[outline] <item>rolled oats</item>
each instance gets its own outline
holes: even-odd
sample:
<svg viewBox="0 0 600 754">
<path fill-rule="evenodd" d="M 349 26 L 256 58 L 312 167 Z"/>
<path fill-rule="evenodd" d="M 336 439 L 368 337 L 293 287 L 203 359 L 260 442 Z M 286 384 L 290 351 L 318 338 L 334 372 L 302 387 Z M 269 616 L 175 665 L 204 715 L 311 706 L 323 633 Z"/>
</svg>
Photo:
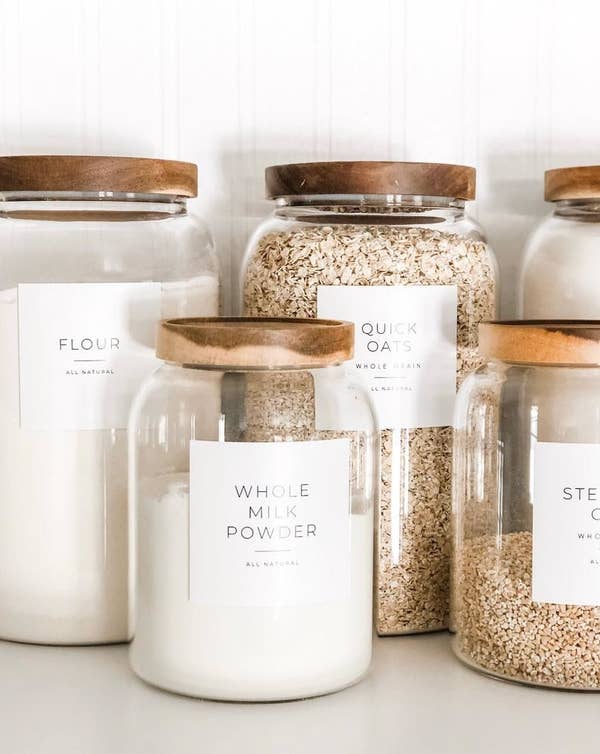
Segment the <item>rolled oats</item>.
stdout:
<svg viewBox="0 0 600 754">
<path fill-rule="evenodd" d="M 480 364 L 477 352 L 477 327 L 479 322 L 495 315 L 495 269 L 485 242 L 436 228 L 374 223 L 321 225 L 299 224 L 291 229 L 267 233 L 259 241 L 246 269 L 244 284 L 244 314 L 251 316 L 315 317 L 317 313 L 317 291 L 319 286 L 364 286 L 457 285 L 457 381 Z M 381 434 L 381 479 L 379 521 L 377 528 L 376 601 L 376 626 L 379 634 L 397 634 L 442 629 L 448 625 L 450 548 L 449 543 L 452 432 L 450 427 L 428 427 L 413 429 L 384 430 Z M 305 408 L 314 410 L 308 401 Z"/>
</svg>

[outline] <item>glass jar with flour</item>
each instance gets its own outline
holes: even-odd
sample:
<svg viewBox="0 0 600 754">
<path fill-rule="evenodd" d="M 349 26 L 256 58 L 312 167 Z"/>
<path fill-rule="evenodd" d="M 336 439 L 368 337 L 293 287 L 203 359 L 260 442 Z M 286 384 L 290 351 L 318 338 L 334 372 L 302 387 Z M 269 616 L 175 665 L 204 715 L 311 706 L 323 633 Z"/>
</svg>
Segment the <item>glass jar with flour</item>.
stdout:
<svg viewBox="0 0 600 754">
<path fill-rule="evenodd" d="M 373 503 L 377 472 L 377 433 L 370 403 L 363 388 L 348 381 L 343 365 L 353 354 L 353 325 L 329 320 L 181 320 L 162 322 L 156 351 L 167 363 L 145 382 L 133 406 L 130 428 L 131 498 L 136 515 L 134 636 L 130 654 L 133 670 L 147 682 L 179 693 L 223 700 L 266 701 L 300 698 L 335 691 L 361 679 L 371 659 Z M 344 416 L 356 429 L 340 433 L 327 428 Z"/>
<path fill-rule="evenodd" d="M 0 157 L 0 564 L 0 638 L 52 644 L 89 644 L 127 640 L 127 455 L 126 426 L 131 397 L 142 379 L 158 365 L 153 349 L 155 325 L 161 317 L 218 314 L 218 283 L 216 259 L 208 230 L 186 212 L 186 198 L 196 195 L 196 165 L 151 159 L 59 156 Z"/>
<path fill-rule="evenodd" d="M 587 166 L 552 169 L 545 173 L 545 199 L 553 204 L 553 211 L 539 223 L 527 243 L 522 267 L 519 291 L 520 315 L 526 318 L 537 319 L 559 318 L 600 319 L 600 298 L 597 291 L 597 280 L 600 273 L 600 166 Z"/>
</svg>

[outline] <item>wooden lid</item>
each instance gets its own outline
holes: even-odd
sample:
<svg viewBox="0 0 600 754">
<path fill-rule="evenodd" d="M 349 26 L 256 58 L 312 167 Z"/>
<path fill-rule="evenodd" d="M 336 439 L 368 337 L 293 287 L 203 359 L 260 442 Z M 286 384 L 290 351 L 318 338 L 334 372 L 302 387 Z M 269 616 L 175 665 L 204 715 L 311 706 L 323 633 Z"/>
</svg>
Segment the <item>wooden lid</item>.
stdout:
<svg viewBox="0 0 600 754">
<path fill-rule="evenodd" d="M 572 167 L 553 169 L 545 172 L 545 201 L 553 201 L 592 198 L 600 198 L 600 166 L 584 166 L 582 167 Z"/>
<path fill-rule="evenodd" d="M 157 194 L 187 197 L 197 196 L 197 166 L 190 162 L 131 157 L 87 156 L 43 155 L 0 157 L 0 192 L 25 191 L 35 192 L 44 191 L 109 192 Z"/>
<path fill-rule="evenodd" d="M 479 348 L 482 356 L 508 362 L 530 364 L 576 366 L 600 366 L 600 321 L 564 320 L 543 321 L 539 320 L 525 320 L 523 321 L 491 322 L 479 324 Z"/>
<path fill-rule="evenodd" d="M 467 200 L 475 199 L 475 184 L 476 172 L 474 168 L 460 165 L 431 163 L 381 161 L 347 161 L 343 162 L 320 162 L 279 165 L 268 167 L 265 172 L 266 190 L 268 198 L 303 195 L 328 195 L 381 194 L 436 196 Z"/>
<path fill-rule="evenodd" d="M 342 362 L 353 357 L 354 325 L 349 322 L 321 319 L 245 318 L 183 318 L 164 320 L 160 323 L 157 342 L 157 355 L 160 359 L 181 364 L 208 366 L 254 368 L 315 367 Z"/>
</svg>

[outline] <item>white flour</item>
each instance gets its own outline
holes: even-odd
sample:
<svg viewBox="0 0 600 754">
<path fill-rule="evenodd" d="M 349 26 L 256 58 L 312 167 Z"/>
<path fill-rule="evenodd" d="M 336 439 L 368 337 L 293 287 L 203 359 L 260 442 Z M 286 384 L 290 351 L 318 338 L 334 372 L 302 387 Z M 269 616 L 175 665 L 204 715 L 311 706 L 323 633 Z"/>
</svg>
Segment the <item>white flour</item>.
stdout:
<svg viewBox="0 0 600 754">
<path fill-rule="evenodd" d="M 532 238 L 523 268 L 520 295 L 521 317 L 531 319 L 600 319 L 600 299 L 597 282 L 600 271 L 600 223 L 567 221 L 553 219 L 550 231 L 543 225 Z"/>
<path fill-rule="evenodd" d="M 124 641 L 127 637 L 127 430 L 48 431 L 22 431 L 19 425 L 19 401 L 17 292 L 14 287 L 0 294 L 0 638 L 52 644 L 79 644 Z M 206 276 L 181 283 L 163 284 L 160 313 L 164 317 L 187 316 L 214 316 L 218 314 L 218 285 L 215 278 Z"/>
<path fill-rule="evenodd" d="M 320 604 L 268 607 L 195 604 L 189 601 L 188 474 L 176 474 L 157 478 L 138 490 L 138 553 L 137 616 L 135 636 L 131 648 L 131 662 L 136 673 L 146 680 L 182 693 L 209 698 L 254 701 L 282 700 L 333 691 L 359 679 L 368 669 L 371 655 L 373 518 L 371 512 L 351 515 L 351 585 L 349 598 Z"/>
</svg>

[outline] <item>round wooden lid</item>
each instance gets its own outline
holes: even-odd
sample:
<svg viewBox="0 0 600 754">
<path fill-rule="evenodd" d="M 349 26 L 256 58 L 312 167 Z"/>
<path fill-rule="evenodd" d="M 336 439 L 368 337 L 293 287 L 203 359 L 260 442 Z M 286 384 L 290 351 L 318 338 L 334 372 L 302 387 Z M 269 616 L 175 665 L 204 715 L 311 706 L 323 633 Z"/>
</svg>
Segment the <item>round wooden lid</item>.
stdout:
<svg viewBox="0 0 600 754">
<path fill-rule="evenodd" d="M 474 168 L 460 165 L 432 163 L 382 161 L 344 161 L 340 162 L 320 162 L 279 165 L 268 167 L 265 172 L 266 192 L 269 198 L 303 195 L 331 195 L 382 194 L 436 196 L 467 200 L 474 200 L 476 172 Z"/>
<path fill-rule="evenodd" d="M 160 323 L 157 341 L 157 356 L 166 361 L 190 365 L 251 368 L 315 367 L 338 363 L 353 358 L 354 326 L 351 322 L 321 319 L 247 318 L 183 318 L 164 320 Z"/>
<path fill-rule="evenodd" d="M 482 356 L 512 363 L 575 366 L 600 366 L 600 321 L 564 320 L 539 321 L 534 319 L 525 321 L 487 322 L 479 325 L 479 348 Z"/>
<path fill-rule="evenodd" d="M 197 196 L 197 167 L 194 163 L 148 158 L 99 156 L 32 155 L 0 157 L 0 192 L 18 191 L 41 192 L 45 191 L 106 192 L 157 194 L 187 197 Z"/>
<path fill-rule="evenodd" d="M 592 198 L 600 198 L 600 166 L 582 166 L 553 169 L 545 172 L 545 201 L 553 201 Z"/>
</svg>

